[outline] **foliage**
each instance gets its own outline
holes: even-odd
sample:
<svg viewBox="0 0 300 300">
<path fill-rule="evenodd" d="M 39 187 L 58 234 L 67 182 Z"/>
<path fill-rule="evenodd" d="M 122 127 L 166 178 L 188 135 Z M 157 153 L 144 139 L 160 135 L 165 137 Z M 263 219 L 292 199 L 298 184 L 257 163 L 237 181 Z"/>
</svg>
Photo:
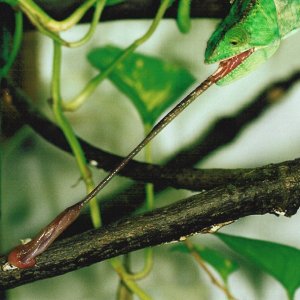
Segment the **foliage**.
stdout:
<svg viewBox="0 0 300 300">
<path fill-rule="evenodd" d="M 300 278 L 299 274 L 300 264 L 300 250 L 293 247 L 288 246 L 272 242 L 258 240 L 224 234 L 217 234 L 218 237 L 233 250 L 237 252 L 259 268 L 275 278 L 282 284 L 288 293 L 289 299 L 293 299 L 295 292 L 300 286 Z"/>
<path fill-rule="evenodd" d="M 147 56 L 142 54 L 132 53 L 124 62 L 119 64 L 110 74 L 108 77 L 116 86 L 121 91 L 127 95 L 139 112 L 144 124 L 153 124 L 158 118 L 164 110 L 174 103 L 183 92 L 193 83 L 195 79 L 188 71 L 181 67 L 154 57 Z M 113 46 L 108 46 L 92 50 L 88 55 L 88 59 L 93 66 L 101 70 L 105 70 L 114 60 L 122 54 L 124 50 Z"/>
<path fill-rule="evenodd" d="M 196 244 L 193 245 L 194 250 L 198 253 L 200 257 L 216 270 L 227 285 L 229 277 L 229 276 L 238 269 L 238 264 L 234 261 L 224 256 L 224 254 L 219 251 L 210 248 L 202 245 Z M 189 249 L 186 244 L 182 243 L 176 245 L 171 248 L 174 251 L 181 251 L 179 252 L 190 254 L 192 251 L 192 249 Z"/>
</svg>

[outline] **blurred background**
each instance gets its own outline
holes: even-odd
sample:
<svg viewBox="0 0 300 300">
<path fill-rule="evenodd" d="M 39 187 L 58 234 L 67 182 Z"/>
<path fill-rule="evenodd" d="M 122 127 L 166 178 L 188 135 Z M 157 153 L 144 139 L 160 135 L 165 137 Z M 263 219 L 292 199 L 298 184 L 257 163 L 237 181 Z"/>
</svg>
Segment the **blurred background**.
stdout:
<svg viewBox="0 0 300 300">
<path fill-rule="evenodd" d="M 27 126 L 23 126 L 11 137 L 5 140 L 2 147 L 2 253 L 19 243 L 19 240 L 33 235 L 63 209 L 78 200 L 85 191 L 73 158 L 69 155 L 46 142 Z M 275 81 L 284 79 L 300 68 L 300 41 L 298 33 L 283 41 L 279 50 L 268 62 L 250 75 L 228 86 L 212 87 L 161 133 L 153 143 L 153 161 L 160 164 L 182 148 L 186 147 L 217 120 L 234 114 L 247 105 L 267 86 Z M 296 83 L 285 96 L 242 130 L 236 140 L 214 152 L 197 166 L 203 168 L 239 168 L 254 167 L 299 158 L 300 140 L 300 83 Z M 106 79 L 80 110 L 67 114 L 78 135 L 98 147 L 116 154 L 125 155 L 142 139 L 144 132 L 141 121 L 130 101 Z M 226 299 L 223 293 L 213 286 L 207 276 L 190 257 L 178 252 L 170 253 L 170 244 L 154 248 L 155 262 L 153 271 L 149 277 L 141 282 L 141 286 L 156 300 L 168 299 L 177 300 L 188 299 L 193 300 Z M 33 283 L 8 291 L 8 299 L 115 299 L 118 277 L 106 261 L 80 270 L 54 278 Z M 174 20 L 164 20 L 152 38 L 137 51 L 162 58 L 182 66 L 189 70 L 200 82 L 216 69 L 216 65 L 205 65 L 203 61 L 206 43 L 218 20 L 193 20 L 191 31 L 185 35 L 179 33 Z M 72 98 L 96 72 L 87 61 L 86 55 L 90 49 L 109 44 L 125 47 L 145 32 L 151 21 L 115 21 L 101 24 L 91 42 L 78 49 L 63 49 L 62 92 L 64 99 Z M 26 32 L 17 71 L 21 73 L 22 85 L 42 111 L 52 118 L 47 102 L 49 98 L 52 57 L 52 42 L 36 32 Z M 275 280 L 259 271 L 231 252 L 215 237 L 207 235 L 197 235 L 193 239 L 201 244 L 218 249 L 239 261 L 240 269 L 231 276 L 228 284 L 236 299 L 250 300 L 254 299 L 277 300 L 286 299 L 285 291 Z M 298 214 L 290 218 L 264 215 L 244 218 L 222 229 L 222 232 L 277 242 L 300 248 L 299 227 L 300 218 Z M 189 196 L 189 191 L 169 189 L 156 197 L 156 207 Z M 113 191 L 129 185 L 132 181 L 122 178 L 117 178 L 103 191 L 102 196 L 108 195 Z M 69 40 L 76 39 L 87 30 L 87 26 L 81 24 L 63 36 Z M 104 177 L 105 172 L 93 169 L 95 183 Z M 137 268 L 143 262 L 141 251 L 133 255 Z M 300 291 L 295 297 L 300 300 Z"/>
</svg>

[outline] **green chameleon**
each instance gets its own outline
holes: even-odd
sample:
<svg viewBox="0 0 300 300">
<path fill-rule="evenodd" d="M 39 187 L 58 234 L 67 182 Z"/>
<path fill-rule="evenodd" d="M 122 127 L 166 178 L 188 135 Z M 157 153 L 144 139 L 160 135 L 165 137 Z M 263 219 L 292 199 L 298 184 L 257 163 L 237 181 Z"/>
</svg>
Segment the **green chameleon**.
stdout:
<svg viewBox="0 0 300 300">
<path fill-rule="evenodd" d="M 215 73 L 210 76 L 188 95 L 158 123 L 154 127 L 151 131 L 115 169 L 97 185 L 95 189 L 79 202 L 66 209 L 48 225 L 32 240 L 24 245 L 19 245 L 9 253 L 7 262 L 3 267 L 4 271 L 14 268 L 29 268 L 35 265 L 37 256 L 46 250 L 50 245 L 71 223 L 75 221 L 83 207 L 101 190 L 107 185 L 110 181 L 133 157 L 181 112 L 212 84 L 216 83 L 221 85 L 230 83 L 244 76 L 255 69 L 273 55 L 278 48 L 281 40 L 300 28 L 300 0 L 235 0 L 227 17 L 220 23 L 208 42 L 205 57 L 206 64 L 219 62 L 219 67 Z"/>
<path fill-rule="evenodd" d="M 215 63 L 239 54 L 252 48 L 254 51 L 247 59 L 222 79 L 217 82 L 218 86 L 230 83 L 246 75 L 254 70 L 272 56 L 279 47 L 281 40 L 289 36 L 300 28 L 300 0 L 244 0 L 240 1 L 236 0 L 233 4 L 228 16 L 221 22 L 209 40 L 205 54 L 205 63 Z"/>
</svg>

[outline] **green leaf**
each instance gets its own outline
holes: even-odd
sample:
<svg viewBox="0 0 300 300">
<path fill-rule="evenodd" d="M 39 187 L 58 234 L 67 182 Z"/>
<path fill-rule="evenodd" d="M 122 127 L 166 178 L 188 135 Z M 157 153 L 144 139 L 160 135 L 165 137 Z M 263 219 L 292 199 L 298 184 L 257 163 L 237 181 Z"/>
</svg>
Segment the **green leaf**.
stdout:
<svg viewBox="0 0 300 300">
<path fill-rule="evenodd" d="M 193 76 L 185 69 L 181 67 L 154 57 L 148 56 L 142 54 L 132 53 L 110 73 L 109 78 L 116 86 L 117 88 L 129 97 L 139 112 L 143 120 L 144 124 L 153 124 L 163 111 L 175 102 L 182 94 L 195 80 Z M 123 52 L 122 49 L 112 46 L 107 46 L 102 48 L 97 48 L 91 51 L 88 55 L 88 59 L 92 65 L 102 71 L 115 61 Z"/>
<path fill-rule="evenodd" d="M 219 252 L 213 249 L 199 245 L 193 245 L 195 251 L 199 254 L 200 257 L 210 265 L 218 272 L 225 283 L 227 283 L 228 279 L 228 278 L 232 273 L 238 269 L 238 265 L 236 262 L 229 259 Z M 189 253 L 191 252 L 187 246 L 183 243 L 176 245 L 172 247 L 172 250 L 177 251 L 179 251 L 183 253 Z"/>
<path fill-rule="evenodd" d="M 177 25 L 179 29 L 182 33 L 188 33 L 191 27 L 190 8 L 191 4 L 191 0 L 179 0 L 178 6 L 177 21 Z"/>
<path fill-rule="evenodd" d="M 296 248 L 276 243 L 228 235 L 218 233 L 217 236 L 232 249 L 245 257 L 254 264 L 275 278 L 284 286 L 288 293 L 290 299 L 293 299 L 295 292 L 300 285 L 300 250 Z"/>
</svg>

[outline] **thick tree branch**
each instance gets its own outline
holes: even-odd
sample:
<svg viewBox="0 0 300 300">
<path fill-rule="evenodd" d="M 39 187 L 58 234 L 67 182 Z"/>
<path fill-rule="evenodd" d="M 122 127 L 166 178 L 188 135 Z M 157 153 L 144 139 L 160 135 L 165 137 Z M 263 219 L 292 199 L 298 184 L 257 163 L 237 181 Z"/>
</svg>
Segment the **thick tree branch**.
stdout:
<svg viewBox="0 0 300 300">
<path fill-rule="evenodd" d="M 204 173 L 209 172 L 212 181 L 214 177 L 219 179 L 213 183 L 218 185 L 218 180 L 223 176 L 222 187 L 216 187 L 209 191 L 200 194 L 163 209 L 156 210 L 153 213 L 119 222 L 99 231 L 92 231 L 58 242 L 39 258 L 39 265 L 32 270 L 19 271 L 0 273 L 0 286 L 4 289 L 40 279 L 54 276 L 124 253 L 148 246 L 170 241 L 184 235 L 201 231 L 215 224 L 230 221 L 248 215 L 270 213 L 275 212 L 280 213 L 285 212 L 287 216 L 294 214 L 299 206 L 300 159 L 295 161 L 253 169 L 241 170 L 220 170 L 203 170 Z M 11 100 L 27 98 L 16 96 L 20 90 L 12 89 L 13 93 Z M 136 163 L 143 171 L 157 167 Z M 27 115 L 26 109 L 33 109 L 29 105 L 24 111 L 21 106 L 22 115 Z M 199 183 L 198 175 L 191 180 Z M 53 124 L 47 123 L 51 128 L 57 130 Z M 34 109 L 29 116 L 36 116 Z M 42 118 L 43 122 L 49 122 Z M 280 95 L 282 90 L 278 89 Z M 159 167 L 160 171 L 165 169 Z M 5 258 L 1 257 L 3 263 Z"/>
<path fill-rule="evenodd" d="M 105 8 L 101 21 L 108 21 L 130 19 L 150 19 L 154 17 L 157 11 L 160 1 L 156 0 L 127 0 L 122 3 L 109 7 Z M 229 1 L 225 0 L 193 0 L 191 7 L 191 16 L 194 18 L 223 18 L 228 13 L 230 6 Z M 50 1 L 38 0 L 37 3 L 50 15 L 54 18 L 60 20 L 65 18 L 85 0 L 61 1 L 56 0 Z M 177 14 L 177 7 L 178 1 L 175 1 L 166 13 L 165 18 L 176 18 Z M 92 10 L 90 10 L 79 23 L 90 23 L 92 18 Z M 31 23 L 26 19 L 25 25 L 25 29 L 33 29 Z"/>
<path fill-rule="evenodd" d="M 0 272 L 0 288 L 5 289 L 12 288 L 26 283 L 63 274 L 128 252 L 177 240 L 185 236 L 200 232 L 209 232 L 227 223 L 249 215 L 260 215 L 268 213 L 290 216 L 296 213 L 300 204 L 300 159 L 275 165 L 269 165 L 264 167 L 265 174 L 274 174 L 264 180 L 252 182 L 250 179 L 245 186 L 228 185 L 203 192 L 166 207 L 141 215 L 123 220 L 98 230 L 91 230 L 79 235 L 57 242 L 38 258 L 38 263 L 34 268 L 30 269 Z M 248 176 L 256 178 L 258 171 L 254 170 Z M 5 263 L 5 256 L 0 256 L 0 264 Z"/>
</svg>

